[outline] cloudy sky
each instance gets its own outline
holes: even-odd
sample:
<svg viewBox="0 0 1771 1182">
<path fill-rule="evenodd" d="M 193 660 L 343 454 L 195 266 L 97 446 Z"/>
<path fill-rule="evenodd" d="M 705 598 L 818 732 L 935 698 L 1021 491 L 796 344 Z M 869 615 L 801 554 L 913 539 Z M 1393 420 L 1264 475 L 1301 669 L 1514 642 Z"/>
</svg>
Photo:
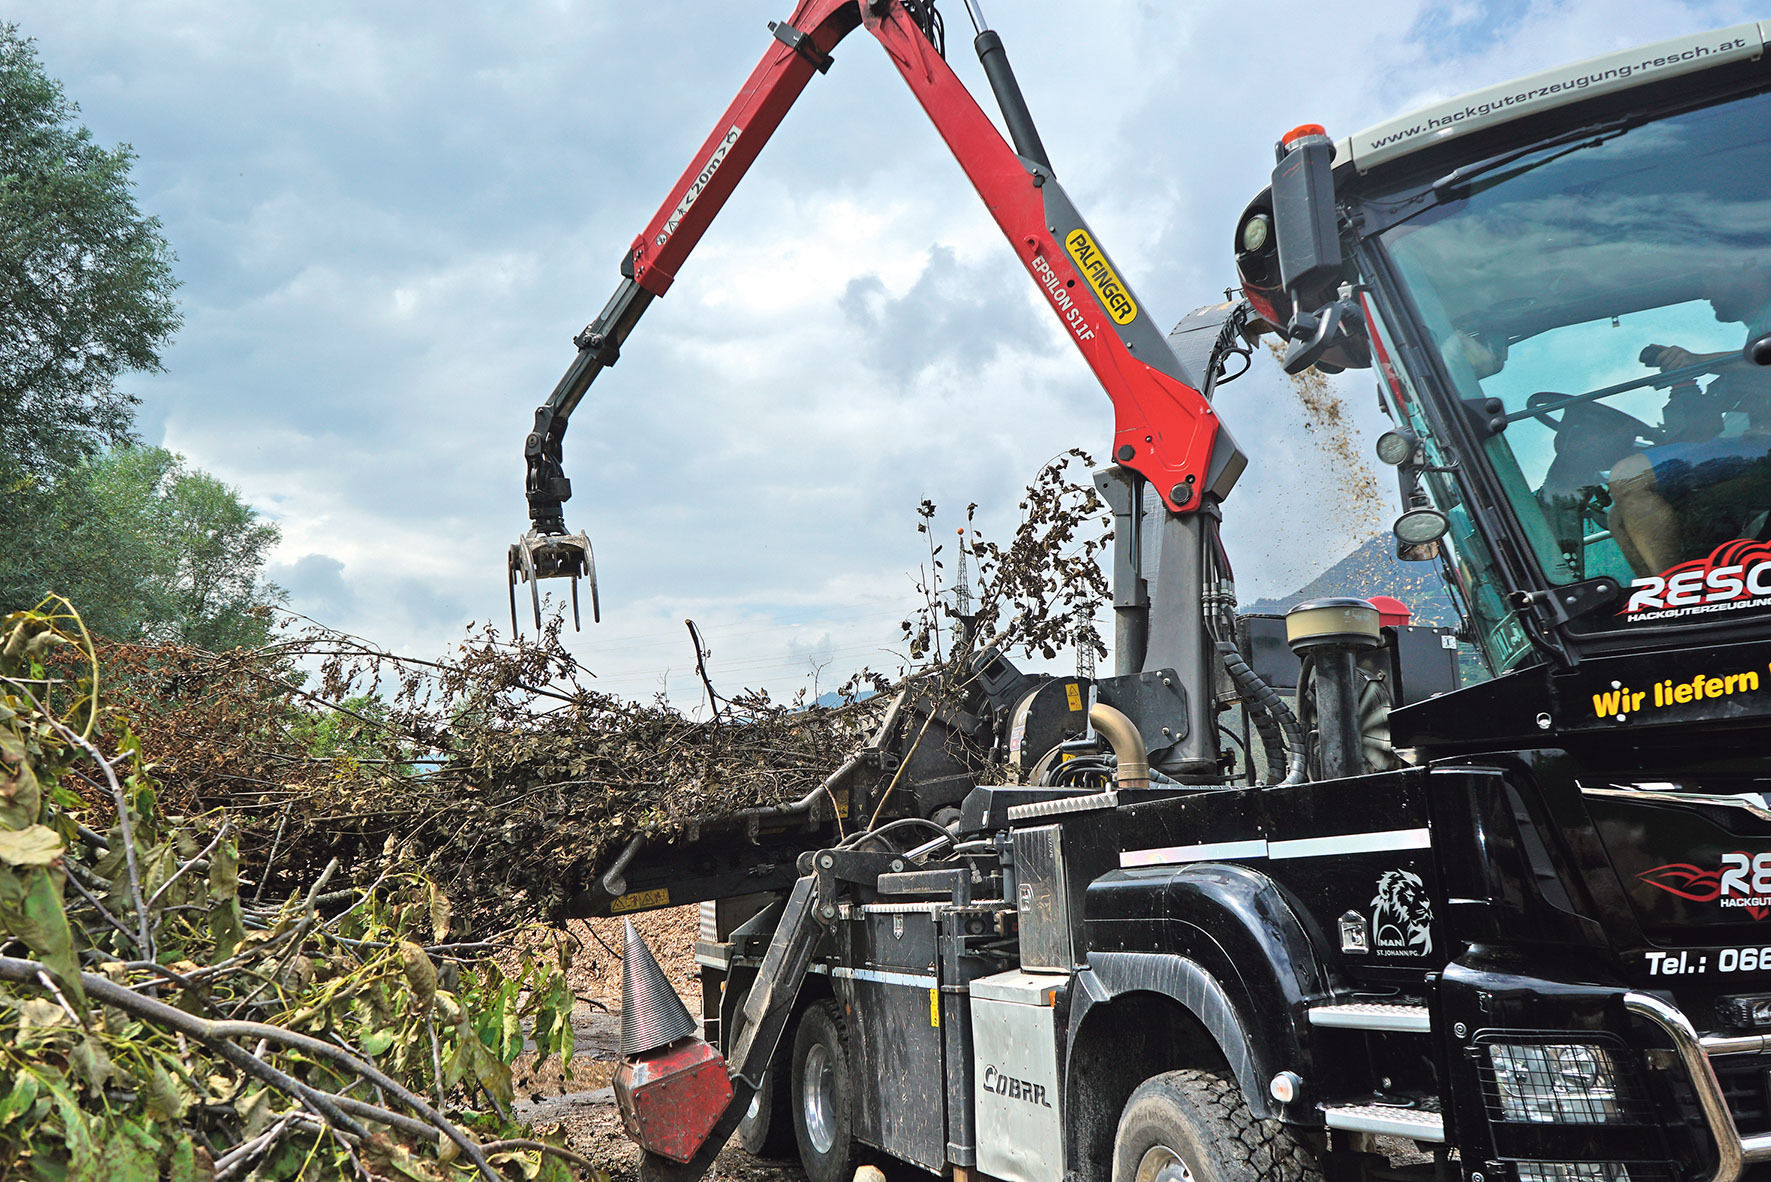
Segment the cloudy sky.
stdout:
<svg viewBox="0 0 1771 1182">
<path fill-rule="evenodd" d="M 178 256 L 186 323 L 160 375 L 135 377 L 143 433 L 231 482 L 283 530 L 272 573 L 297 610 L 407 652 L 444 652 L 469 621 L 505 619 L 504 549 L 525 526 L 520 448 L 533 412 L 573 356 L 570 340 L 615 289 L 618 263 L 791 8 L 789 0 L 514 0 L 496 5 L 188 0 L 1 0 L 102 141 L 133 144 L 140 205 L 161 219 Z M 813 83 L 686 266 L 572 419 L 568 523 L 596 544 L 605 621 L 573 642 L 610 691 L 693 698 L 693 657 L 682 619 L 702 625 L 719 686 L 832 684 L 862 662 L 889 668 L 923 552 L 913 508 L 925 496 L 943 506 L 943 533 L 972 500 L 993 537 L 1008 533 L 1017 491 L 1046 458 L 1077 444 L 1105 457 L 1111 408 L 875 43 L 857 32 Z M 1424 103 L 1563 62 L 1763 15 L 1736 3 L 1377 0 L 1250 4 L 984 0 L 1006 43 L 1059 175 L 1151 312 L 1171 323 L 1233 282 L 1229 234 L 1244 203 L 1267 182 L 1276 135 L 1302 121 L 1322 122 L 1338 137 Z M 1219 409 L 1253 459 L 1225 512 L 1243 600 L 1285 592 L 1349 548 L 1390 511 L 1349 500 L 1362 481 L 1304 421 L 1290 387 L 1270 361 L 1222 393 Z M 948 0 L 949 58 L 990 108 L 961 0 Z M 1342 384 L 1362 457 L 1379 427 L 1368 375 Z"/>
</svg>

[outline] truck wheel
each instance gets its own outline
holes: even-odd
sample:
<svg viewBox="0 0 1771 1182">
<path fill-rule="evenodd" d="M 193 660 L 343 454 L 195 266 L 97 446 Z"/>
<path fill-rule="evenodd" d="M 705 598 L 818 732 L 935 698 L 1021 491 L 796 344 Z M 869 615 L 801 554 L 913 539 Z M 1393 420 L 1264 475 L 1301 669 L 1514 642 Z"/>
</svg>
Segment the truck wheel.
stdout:
<svg viewBox="0 0 1771 1182">
<path fill-rule="evenodd" d="M 742 1148 L 754 1156 L 764 1158 L 781 1158 L 789 1155 L 794 1144 L 788 1099 L 788 1073 L 783 1048 L 778 1047 L 745 1115 L 735 1131 Z M 734 1024 L 742 1024 L 744 1007 L 748 999 L 748 989 L 732 1006 Z M 728 1053 L 737 1040 L 739 1029 L 735 1029 L 731 1040 L 722 1040 Z"/>
<path fill-rule="evenodd" d="M 795 1140 L 790 1121 L 789 1078 L 781 1068 L 786 1064 L 773 1062 L 764 1075 L 761 1088 L 756 1093 L 746 1114 L 737 1128 L 737 1136 L 743 1149 L 758 1158 L 782 1158 L 790 1153 Z"/>
<path fill-rule="evenodd" d="M 794 1039 L 790 1090 L 788 1094 L 801 1163 L 809 1182 L 850 1182 L 857 1161 L 851 1123 L 855 1081 L 851 1068 L 843 1022 L 834 1002 L 824 1001 L 809 1007 L 800 1020 Z"/>
<path fill-rule="evenodd" d="M 1320 1182 L 1322 1175 L 1315 1157 L 1282 1121 L 1255 1119 L 1235 1083 L 1202 1070 L 1178 1070 L 1151 1078 L 1135 1090 L 1123 1110 L 1114 1142 L 1112 1182 Z"/>
</svg>

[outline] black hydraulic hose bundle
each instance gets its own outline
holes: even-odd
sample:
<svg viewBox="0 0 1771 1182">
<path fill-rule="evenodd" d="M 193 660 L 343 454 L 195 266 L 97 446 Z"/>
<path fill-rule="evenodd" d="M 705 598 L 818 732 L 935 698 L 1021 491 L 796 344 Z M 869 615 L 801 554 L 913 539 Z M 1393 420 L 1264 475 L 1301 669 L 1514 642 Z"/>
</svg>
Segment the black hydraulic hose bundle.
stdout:
<svg viewBox="0 0 1771 1182">
<path fill-rule="evenodd" d="M 1261 737 L 1269 767 L 1286 767 L 1286 776 L 1275 786 L 1291 786 L 1305 782 L 1307 764 L 1305 740 L 1295 715 L 1274 690 L 1253 671 L 1233 644 L 1221 641 L 1218 646 L 1225 669 L 1246 705 L 1251 709 L 1254 724 Z"/>
</svg>

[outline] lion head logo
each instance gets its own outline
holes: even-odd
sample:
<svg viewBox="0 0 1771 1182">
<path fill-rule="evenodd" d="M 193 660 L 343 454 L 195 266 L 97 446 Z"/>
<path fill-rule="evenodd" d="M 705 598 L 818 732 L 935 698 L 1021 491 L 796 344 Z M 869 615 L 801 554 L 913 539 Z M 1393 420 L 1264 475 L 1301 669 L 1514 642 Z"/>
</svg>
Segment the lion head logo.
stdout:
<svg viewBox="0 0 1771 1182">
<path fill-rule="evenodd" d="M 1432 948 L 1430 930 L 1432 919 L 1430 900 L 1422 879 L 1414 873 L 1400 870 L 1391 870 L 1383 873 L 1377 883 L 1377 892 L 1372 901 L 1373 910 L 1372 921 L 1375 947 L 1379 950 L 1404 951 L 1419 955 L 1431 954 Z"/>
</svg>

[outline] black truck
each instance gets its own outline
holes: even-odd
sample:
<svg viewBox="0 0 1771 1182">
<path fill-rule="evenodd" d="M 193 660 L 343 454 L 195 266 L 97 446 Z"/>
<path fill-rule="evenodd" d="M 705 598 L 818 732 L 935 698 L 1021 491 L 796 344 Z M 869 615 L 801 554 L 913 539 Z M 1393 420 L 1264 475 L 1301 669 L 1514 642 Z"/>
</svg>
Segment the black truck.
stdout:
<svg viewBox="0 0 1771 1182">
<path fill-rule="evenodd" d="M 620 1097 L 652 1177 L 694 1177 L 733 1131 L 758 1152 L 794 1144 L 812 1182 L 845 1182 L 868 1147 L 939 1173 L 1027 1182 L 1403 1179 L 1480 1182 L 1732 1182 L 1771 1161 L 1771 436 L 1771 29 L 1752 23 L 1611 55 L 1470 94 L 1338 142 L 1309 124 L 1281 138 L 1274 175 L 1234 228 L 1242 302 L 1192 316 L 1164 340 L 1061 193 L 995 37 L 968 4 L 1012 145 L 1012 168 L 961 136 L 948 139 L 1116 403 L 1115 463 L 1096 477 L 1116 515 L 1114 674 L 1093 679 L 1024 674 L 992 649 L 900 693 L 873 742 L 805 800 L 729 818 L 676 845 L 633 843 L 577 902 L 581 915 L 704 902 L 702 1031 L 726 1060 L 701 1053 L 672 1000 L 635 982 Z M 1401 481 L 1398 556 L 1439 564 L 1463 620 L 1456 632 L 1388 624 L 1363 600 L 1318 600 L 1276 621 L 1238 616 L 1217 521 L 1243 460 L 1226 430 L 1202 431 L 1230 353 L 1277 333 L 1290 371 L 1370 369 L 1394 427 L 1378 444 Z M 806 0 L 752 76 L 827 68 L 834 40 L 862 23 L 880 39 L 945 134 L 952 119 L 930 4 Z M 532 531 L 523 576 L 577 569 L 559 514 L 558 432 L 649 296 L 637 290 L 610 302 L 530 439 Z M 722 122 L 628 259 L 628 286 L 644 287 L 696 202 L 722 196 L 749 123 Z M 1186 387 L 1177 419 L 1147 409 L 1165 382 Z M 1458 640 L 1479 652 L 1485 675 L 1457 683 Z M 1132 354 L 1163 378 L 1114 386 Z M 1043 212 L 1022 239 L 1015 201 Z M 1246 719 L 1252 756 L 1225 741 Z"/>
</svg>

